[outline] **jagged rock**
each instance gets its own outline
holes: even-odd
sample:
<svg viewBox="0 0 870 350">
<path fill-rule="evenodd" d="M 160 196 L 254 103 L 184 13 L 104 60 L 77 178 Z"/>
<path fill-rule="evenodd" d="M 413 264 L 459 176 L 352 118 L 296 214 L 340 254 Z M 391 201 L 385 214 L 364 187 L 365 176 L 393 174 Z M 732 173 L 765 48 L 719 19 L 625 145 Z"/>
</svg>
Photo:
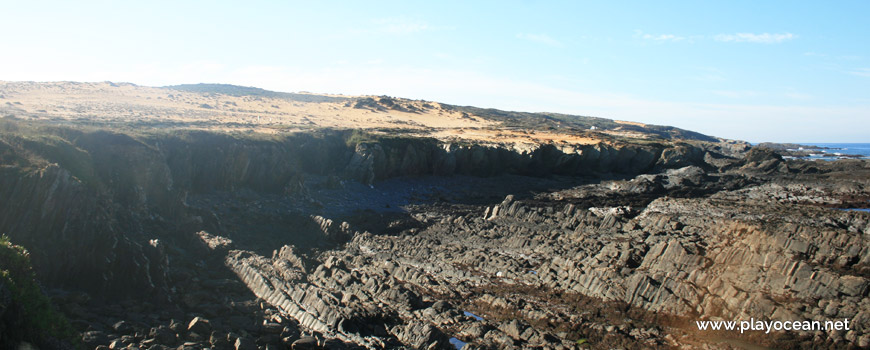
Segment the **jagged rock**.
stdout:
<svg viewBox="0 0 870 350">
<path fill-rule="evenodd" d="M 528 327 L 527 325 L 522 325 L 518 320 L 514 320 L 504 325 L 502 329 L 507 335 L 512 337 L 512 338 L 520 340 L 524 332 Z"/>
<path fill-rule="evenodd" d="M 666 172 L 668 183 L 665 187 L 667 189 L 679 186 L 702 186 L 707 179 L 707 174 L 704 170 L 697 166 L 688 166 L 682 168 L 669 170 Z"/>
<path fill-rule="evenodd" d="M 788 168 L 781 155 L 770 149 L 766 148 L 754 147 L 747 152 L 745 156 L 738 162 L 733 165 L 735 166 L 739 166 L 741 170 L 748 171 L 755 171 L 768 173 L 775 172 L 780 172 L 784 173 L 788 172 Z"/>
<path fill-rule="evenodd" d="M 705 152 L 701 149 L 684 144 L 682 144 L 675 147 L 668 148 L 662 151 L 660 156 L 656 163 L 658 167 L 666 169 L 680 168 L 683 167 L 702 163 Z"/>
<path fill-rule="evenodd" d="M 204 246 L 206 248 L 210 251 L 222 251 L 224 252 L 228 250 L 232 247 L 233 241 L 227 238 L 219 236 L 213 235 L 205 231 L 200 231 L 196 233 L 199 238 Z"/>
<path fill-rule="evenodd" d="M 359 143 L 356 147 L 353 157 L 346 167 L 345 172 L 349 178 L 354 179 L 364 184 L 371 185 L 376 178 L 377 173 L 385 155 L 381 145 L 377 144 Z"/>
<path fill-rule="evenodd" d="M 450 309 L 451 307 L 448 303 L 442 300 L 441 300 L 434 302 L 431 307 L 437 312 L 444 312 Z"/>
<path fill-rule="evenodd" d="M 194 317 L 188 324 L 187 331 L 193 333 L 201 335 L 211 334 L 211 326 L 209 320 L 205 319 L 201 317 Z"/>
<path fill-rule="evenodd" d="M 347 222 L 335 223 L 330 219 L 325 218 L 321 216 L 312 216 L 311 219 L 320 227 L 320 231 L 329 239 L 339 241 L 345 239 L 350 233 L 350 227 Z M 291 252 L 287 254 L 293 254 Z"/>
<path fill-rule="evenodd" d="M 737 160 L 733 158 L 718 153 L 710 152 L 706 152 L 703 159 L 706 164 L 715 168 L 720 169 L 724 169 L 729 167 L 733 165 Z"/>
<path fill-rule="evenodd" d="M 424 324 L 419 322 L 411 322 L 404 326 L 396 326 L 391 331 L 401 342 L 415 348 L 438 349 L 450 349 L 448 338 L 442 332 L 428 324 Z"/>
<path fill-rule="evenodd" d="M 295 247 L 287 245 L 284 245 L 273 257 L 274 260 L 276 258 L 286 260 L 291 266 L 304 272 L 308 271 L 307 270 L 306 263 L 303 257 L 297 254 Z"/>
</svg>

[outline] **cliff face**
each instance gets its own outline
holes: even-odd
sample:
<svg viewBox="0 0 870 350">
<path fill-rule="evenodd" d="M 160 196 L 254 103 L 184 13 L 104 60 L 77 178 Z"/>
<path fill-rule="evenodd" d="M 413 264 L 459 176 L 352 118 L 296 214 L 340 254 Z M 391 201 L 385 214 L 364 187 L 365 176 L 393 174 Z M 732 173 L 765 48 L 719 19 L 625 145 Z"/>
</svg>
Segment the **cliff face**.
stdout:
<svg viewBox="0 0 870 350">
<path fill-rule="evenodd" d="M 584 175 L 616 173 L 621 174 L 635 174 L 652 169 L 660 157 L 664 146 L 658 145 L 644 147 L 631 145 L 613 146 L 603 144 L 577 147 L 558 148 L 552 145 L 545 145 L 521 150 L 494 146 L 441 144 L 433 142 L 410 142 L 409 141 L 387 144 L 374 144 L 362 143 L 358 145 L 346 169 L 348 176 L 361 182 L 368 183 L 392 177 L 424 174 L 445 175 L 461 174 L 479 176 L 491 176 L 507 173 L 536 176 L 557 175 Z"/>
<path fill-rule="evenodd" d="M 158 243 L 142 239 L 141 232 L 131 228 L 135 224 L 130 217 L 138 214 L 113 204 L 109 196 L 87 187 L 67 171 L 54 164 L 38 170 L 3 169 L 0 184 L 3 198 L 7 199 L 0 206 L 0 230 L 8 234 L 13 241 L 31 249 L 35 267 L 42 281 L 56 287 L 69 287 L 96 292 L 110 292 L 116 295 L 147 293 L 164 286 L 162 270 L 164 266 Z"/>
<path fill-rule="evenodd" d="M 366 143 L 358 144 L 345 170 L 348 177 L 367 183 L 392 177 L 414 175 L 451 175 L 456 174 L 480 176 L 492 176 L 505 173 L 533 176 L 563 175 L 568 176 L 629 176 L 647 172 L 697 165 L 709 168 L 717 168 L 714 164 L 705 162 L 705 156 L 710 153 L 722 158 L 722 150 L 708 144 L 675 144 L 653 143 L 645 145 L 627 143 L 623 144 L 607 144 L 558 146 L 550 144 L 522 147 L 489 146 L 481 145 L 462 145 L 436 142 L 432 140 L 418 140 L 404 139 L 372 144 Z"/>
<path fill-rule="evenodd" d="M 245 139 L 210 133 L 194 133 L 135 137 L 104 131 L 85 132 L 61 128 L 37 137 L 18 137 L 10 134 L 2 141 L 4 166 L 0 171 L 0 190 L 5 201 L 0 204 L 0 231 L 36 252 L 34 261 L 43 279 L 51 285 L 82 288 L 90 291 L 109 290 L 119 294 L 165 288 L 165 265 L 160 240 L 170 240 L 190 222 L 184 203 L 187 195 L 246 189 L 264 193 L 284 193 L 285 188 L 301 175 L 337 175 L 367 184 L 393 177 L 421 175 L 460 175 L 490 176 L 507 173 L 540 176 L 552 175 L 633 174 L 659 167 L 704 162 L 697 154 L 677 157 L 662 156 L 665 146 L 599 145 L 562 149 L 549 145 L 523 150 L 492 146 L 458 146 L 427 139 L 397 138 L 348 145 L 346 133 L 304 134 L 268 140 Z"/>
<path fill-rule="evenodd" d="M 663 144 L 637 145 L 632 144 L 614 145 L 602 144 L 559 148 L 551 144 L 520 149 L 516 147 L 448 144 L 429 139 L 407 138 L 382 138 L 354 144 L 348 142 L 350 132 L 330 132 L 293 135 L 268 139 L 241 138 L 205 132 L 132 136 L 100 130 L 93 131 L 53 128 L 40 130 L 38 136 L 18 136 L 11 132 L 2 141 L 4 167 L 0 176 L 0 191 L 7 200 L 0 204 L 0 231 L 35 252 L 34 261 L 44 281 L 51 285 L 79 288 L 91 291 L 108 291 L 120 295 L 167 289 L 165 258 L 160 240 L 174 241 L 194 224 L 186 210 L 185 201 L 188 195 L 247 189 L 262 193 L 281 194 L 305 175 L 338 176 L 368 184 L 394 177 L 426 175 L 455 175 L 492 176 L 502 174 L 514 174 L 535 176 L 570 175 L 625 176 L 663 168 L 693 164 L 705 165 L 703 148 L 686 144 L 675 147 Z"/>
</svg>

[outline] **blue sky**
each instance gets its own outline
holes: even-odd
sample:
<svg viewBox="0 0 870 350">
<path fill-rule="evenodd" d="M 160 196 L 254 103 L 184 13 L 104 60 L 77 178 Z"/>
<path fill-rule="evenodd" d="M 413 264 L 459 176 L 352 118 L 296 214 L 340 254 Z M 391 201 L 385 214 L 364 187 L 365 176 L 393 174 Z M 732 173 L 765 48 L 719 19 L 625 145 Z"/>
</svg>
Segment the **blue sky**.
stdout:
<svg viewBox="0 0 870 350">
<path fill-rule="evenodd" d="M 513 110 L 569 113 L 676 126 L 722 137 L 752 141 L 809 142 L 870 142 L 870 2 L 772 1 L 671 2 L 419 1 L 374 2 L 202 1 L 17 1 L 4 3 L 0 12 L 0 80 L 74 81 L 123 81 L 152 86 L 199 82 L 230 83 L 282 91 L 386 95 Z"/>
</svg>

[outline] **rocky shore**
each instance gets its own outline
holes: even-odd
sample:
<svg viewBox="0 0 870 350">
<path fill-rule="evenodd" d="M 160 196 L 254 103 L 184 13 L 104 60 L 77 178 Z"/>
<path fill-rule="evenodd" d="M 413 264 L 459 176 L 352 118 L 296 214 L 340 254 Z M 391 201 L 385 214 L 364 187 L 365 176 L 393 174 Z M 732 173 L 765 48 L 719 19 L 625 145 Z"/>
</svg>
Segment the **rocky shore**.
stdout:
<svg viewBox="0 0 870 350">
<path fill-rule="evenodd" d="M 418 137 L 377 137 L 355 141 L 347 130 L 320 131 L 263 139 L 204 132 L 132 134 L 64 127 L 32 127 L 7 120 L 0 144 L 0 229 L 14 243 L 27 248 L 44 291 L 77 332 L 67 345 L 98 349 L 398 349 L 462 349 L 833 348 L 870 348 L 870 213 L 840 209 L 870 207 L 870 161 L 811 162 L 784 159 L 775 151 L 732 142 L 670 140 L 618 142 L 566 146 L 551 143 L 528 147 L 454 143 Z M 849 319 L 849 331 L 734 332 L 697 330 L 695 320 L 747 320 L 751 318 L 788 321 Z"/>
<path fill-rule="evenodd" d="M 850 154 L 849 151 L 839 148 L 834 148 L 811 145 L 806 145 L 787 143 L 773 143 L 765 142 L 757 145 L 756 147 L 770 149 L 775 151 L 787 158 L 816 159 L 864 159 L 868 157 L 860 154 Z"/>
</svg>

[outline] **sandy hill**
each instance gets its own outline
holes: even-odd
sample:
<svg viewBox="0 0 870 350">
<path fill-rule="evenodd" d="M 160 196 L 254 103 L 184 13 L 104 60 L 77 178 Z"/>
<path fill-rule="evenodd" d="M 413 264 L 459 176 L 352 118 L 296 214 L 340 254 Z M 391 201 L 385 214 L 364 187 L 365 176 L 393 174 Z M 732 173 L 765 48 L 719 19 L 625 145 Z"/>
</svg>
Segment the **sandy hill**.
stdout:
<svg viewBox="0 0 870 350">
<path fill-rule="evenodd" d="M 546 143 L 589 144 L 621 138 L 644 139 L 679 139 L 719 141 L 712 137 L 676 128 L 598 118 L 558 114 L 514 112 L 452 105 L 420 100 L 412 100 L 383 96 L 345 96 L 276 92 L 255 88 L 221 84 L 197 84 L 160 87 L 146 87 L 128 83 L 30 82 L 0 82 L 0 113 L 28 120 L 45 120 L 65 123 L 140 128 L 178 128 L 240 132 L 281 133 L 323 128 L 363 129 L 373 132 L 410 134 L 448 140 L 501 143 Z"/>
</svg>

